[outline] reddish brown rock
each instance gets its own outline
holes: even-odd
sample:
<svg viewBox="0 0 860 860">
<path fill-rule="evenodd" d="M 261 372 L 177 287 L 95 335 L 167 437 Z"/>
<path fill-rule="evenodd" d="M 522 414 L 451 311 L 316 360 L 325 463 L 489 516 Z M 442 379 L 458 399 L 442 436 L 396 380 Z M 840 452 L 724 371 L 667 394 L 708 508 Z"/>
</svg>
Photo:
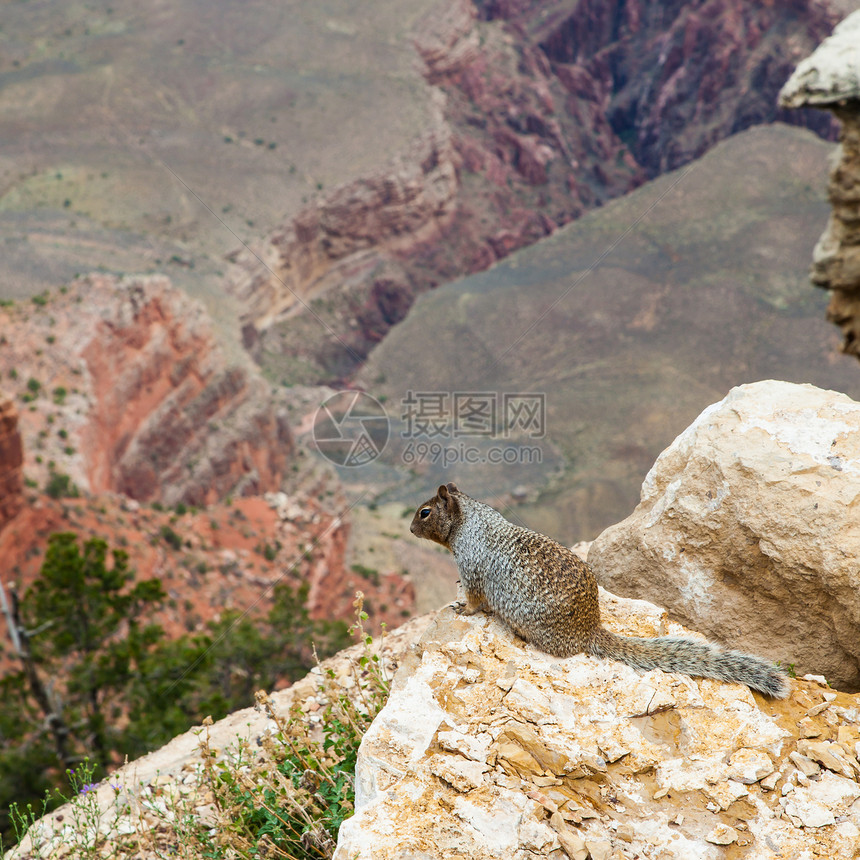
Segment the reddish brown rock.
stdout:
<svg viewBox="0 0 860 860">
<path fill-rule="evenodd" d="M 118 278 L 92 275 L 42 305 L 9 308 L 2 315 L 13 334 L 0 348 L 0 374 L 6 376 L 14 370 L 18 397 L 30 403 L 20 416 L 27 447 L 27 472 L 43 484 L 51 467 L 68 474 L 83 490 L 121 492 L 135 499 L 208 504 L 229 495 L 252 495 L 278 488 L 293 447 L 287 420 L 272 407 L 270 389 L 253 368 L 229 364 L 216 343 L 210 320 L 202 308 L 163 277 Z"/>
<path fill-rule="evenodd" d="M 476 0 L 486 20 L 504 19 L 526 45 L 540 48 L 552 70 L 579 105 L 592 105 L 615 134 L 627 143 L 636 161 L 652 177 L 680 166 L 702 155 L 719 140 L 753 125 L 779 120 L 807 126 L 832 139 L 836 128 L 828 117 L 812 112 L 793 116 L 776 106 L 777 93 L 796 62 L 828 34 L 840 15 L 825 3 L 803 0 L 789 4 L 752 4 L 739 0 L 700 0 L 655 4 L 639 0 L 592 0 L 547 4 L 538 0 Z"/>
<path fill-rule="evenodd" d="M 284 494 L 236 499 L 177 516 L 174 510 L 157 510 L 110 493 L 55 500 L 34 490 L 29 494 L 33 500 L 0 533 L 0 554 L 5 584 L 23 594 L 38 575 L 50 534 L 73 530 L 83 541 L 91 537 L 105 538 L 111 546 L 128 548 L 137 579 L 158 578 L 171 599 L 159 612 L 159 621 L 170 637 L 205 628 L 206 624 L 228 610 L 263 616 L 271 609 L 275 586 L 283 582 L 295 589 L 307 582 L 309 589 L 307 608 L 313 618 L 354 621 L 356 591 L 364 592 L 369 629 L 377 633 L 384 622 L 391 629 L 415 612 L 415 597 L 411 582 L 395 569 L 381 569 L 373 580 L 358 574 L 348 563 L 343 552 L 352 527 L 349 517 L 336 512 L 346 506 L 335 486 L 324 484 L 291 495 L 285 510 L 274 498 Z M 7 666 L 0 654 L 0 675 Z M 320 494 L 327 499 L 325 507 L 316 497 Z"/>
<path fill-rule="evenodd" d="M 21 438 L 18 426 L 18 415 L 14 403 L 0 395 L 0 530 L 17 515 L 23 505 L 22 467 L 23 457 Z"/>
<path fill-rule="evenodd" d="M 345 184 L 302 210 L 297 216 L 258 245 L 235 253 L 231 258 L 236 265 L 230 287 L 247 308 L 242 321 L 263 329 L 280 315 L 306 309 L 310 300 L 353 274 L 352 269 L 366 270 L 377 264 L 382 254 L 396 255 L 405 243 L 413 244 L 438 237 L 442 225 L 449 221 L 458 184 L 449 129 L 440 118 L 435 129 L 417 139 L 409 152 L 376 173 Z"/>
</svg>

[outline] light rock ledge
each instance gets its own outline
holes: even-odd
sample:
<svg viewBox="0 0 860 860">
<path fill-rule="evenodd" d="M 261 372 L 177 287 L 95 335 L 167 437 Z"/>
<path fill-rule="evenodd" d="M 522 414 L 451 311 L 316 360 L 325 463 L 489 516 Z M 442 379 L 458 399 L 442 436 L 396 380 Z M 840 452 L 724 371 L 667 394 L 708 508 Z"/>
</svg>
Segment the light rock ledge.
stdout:
<svg viewBox="0 0 860 860">
<path fill-rule="evenodd" d="M 852 858 L 860 838 L 860 730 L 860 697 L 835 693 L 815 680 L 795 680 L 790 698 L 778 703 L 751 693 L 746 687 L 655 671 L 642 674 L 618 662 L 581 655 L 559 660 L 525 645 L 496 620 L 483 615 L 464 619 L 444 609 L 400 668 L 392 697 L 363 740 L 358 760 L 356 814 L 342 826 L 335 860 L 394 860 L 398 858 L 594 858 L 722 858 L 728 845 L 747 858 L 808 857 Z M 657 606 L 600 593 L 606 625 L 617 632 L 642 635 L 686 633 Z"/>
</svg>

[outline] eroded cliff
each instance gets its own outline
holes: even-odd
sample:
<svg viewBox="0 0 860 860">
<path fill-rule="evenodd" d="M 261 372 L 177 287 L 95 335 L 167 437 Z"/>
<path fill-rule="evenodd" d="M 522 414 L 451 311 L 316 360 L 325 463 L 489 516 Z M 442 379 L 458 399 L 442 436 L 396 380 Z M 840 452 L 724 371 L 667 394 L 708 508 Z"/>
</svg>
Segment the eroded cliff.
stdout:
<svg viewBox="0 0 860 860">
<path fill-rule="evenodd" d="M 778 111 L 773 99 L 791 67 L 829 31 L 836 19 L 827 6 L 805 0 L 791 10 L 781 5 L 753 6 L 734 0 L 707 0 L 651 6 L 642 2 L 585 3 L 483 2 L 438 0 L 414 26 L 413 40 L 436 116 L 403 153 L 381 168 L 324 193 L 262 241 L 235 253 L 229 288 L 248 306 L 243 318 L 245 342 L 262 365 L 294 382 L 347 379 L 391 326 L 403 318 L 418 292 L 481 269 L 656 175 L 695 159 L 720 140 L 754 124 L 785 117 L 832 137 L 833 121 L 819 113 L 801 116 Z"/>
<path fill-rule="evenodd" d="M 215 340 L 210 320 L 201 306 L 173 287 L 167 277 L 117 277 L 93 275 L 34 303 L 13 305 L 0 311 L 0 328 L 15 334 L 0 345 L 0 376 L 24 407 L 20 419 L 27 474 L 41 485 L 53 470 L 67 473 L 83 490 L 120 492 L 135 499 L 208 504 L 231 494 L 248 495 L 278 489 L 293 446 L 288 424 L 272 405 L 269 388 L 252 367 L 229 363 Z"/>
<path fill-rule="evenodd" d="M 832 210 L 828 223 L 814 251 L 811 277 L 814 284 L 832 292 L 826 316 L 841 329 L 843 336 L 842 350 L 860 359 L 860 10 L 847 17 L 815 51 L 799 65 L 780 93 L 780 103 L 787 108 L 814 107 L 829 110 L 841 123 L 838 152 L 830 177 L 828 192 Z"/>
<path fill-rule="evenodd" d="M 18 415 L 14 403 L 0 394 L 0 531 L 18 513 L 23 504 L 23 495 L 22 470 L 23 456 L 20 433 L 18 427 Z"/>
</svg>

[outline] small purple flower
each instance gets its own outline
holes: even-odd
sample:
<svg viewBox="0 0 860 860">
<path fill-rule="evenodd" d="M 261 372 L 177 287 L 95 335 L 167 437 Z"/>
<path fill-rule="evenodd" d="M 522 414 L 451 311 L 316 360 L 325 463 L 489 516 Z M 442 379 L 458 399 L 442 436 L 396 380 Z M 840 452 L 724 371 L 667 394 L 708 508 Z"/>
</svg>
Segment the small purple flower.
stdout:
<svg viewBox="0 0 860 860">
<path fill-rule="evenodd" d="M 98 788 L 98 783 L 89 783 L 82 786 L 79 790 L 79 795 L 84 795 Z"/>
</svg>

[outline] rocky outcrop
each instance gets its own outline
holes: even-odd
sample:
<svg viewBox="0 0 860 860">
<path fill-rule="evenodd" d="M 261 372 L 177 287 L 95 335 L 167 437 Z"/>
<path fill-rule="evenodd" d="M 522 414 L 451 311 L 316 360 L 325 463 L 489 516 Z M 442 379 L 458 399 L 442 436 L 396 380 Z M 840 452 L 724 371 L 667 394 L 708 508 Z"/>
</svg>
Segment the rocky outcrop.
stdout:
<svg viewBox="0 0 860 860">
<path fill-rule="evenodd" d="M 780 103 L 786 108 L 815 107 L 828 109 L 841 121 L 840 144 L 837 159 L 832 171 L 828 190 L 832 211 L 827 225 L 814 251 L 811 278 L 816 285 L 831 291 L 827 317 L 840 328 L 843 334 L 842 350 L 860 359 L 860 10 L 846 18 L 809 58 L 800 63 L 780 93 Z"/>
<path fill-rule="evenodd" d="M 30 404 L 20 419 L 27 450 L 27 473 L 43 482 L 52 468 L 69 474 L 80 487 L 96 492 L 112 490 L 140 500 L 157 499 L 167 503 L 208 504 L 229 494 L 246 495 L 278 489 L 293 446 L 286 419 L 274 410 L 269 387 L 251 367 L 229 364 L 217 344 L 206 312 L 162 276 L 117 278 L 95 274 L 30 307 L 14 306 L 0 313 L 0 328 L 13 333 L 0 348 L 0 369 L 5 377 L 14 371 L 18 397 Z"/>
<path fill-rule="evenodd" d="M 581 656 L 558 660 L 531 649 L 488 615 L 461 618 L 446 608 L 432 619 L 420 618 L 384 637 L 378 663 L 386 677 L 398 666 L 389 702 L 363 738 L 356 770 L 356 814 L 342 825 L 335 858 L 500 857 L 521 860 L 536 856 L 585 859 L 645 856 L 713 860 L 733 852 L 753 860 L 811 856 L 852 859 L 860 832 L 859 697 L 836 692 L 814 677 L 793 681 L 790 699 L 774 702 L 753 695 L 744 687 L 654 671 L 642 674 L 616 662 Z M 122 834 L 120 854 L 149 860 L 158 854 L 158 837 L 176 838 L 174 807 L 211 821 L 212 794 L 199 779 L 200 728 L 194 728 L 152 754 L 124 766 L 89 792 L 86 823 L 110 838 Z M 306 678 L 270 697 L 274 709 L 300 730 L 320 737 L 321 716 L 333 693 L 359 700 L 354 666 L 363 653 L 358 646 L 326 661 Z M 207 728 L 209 747 L 230 758 L 239 737 L 245 740 L 242 772 L 254 777 L 247 757 L 266 749 L 265 734 L 280 729 L 265 713 L 248 707 Z M 58 858 L 82 840 L 79 817 L 68 804 L 35 823 L 9 858 Z M 601 593 L 606 623 L 620 633 L 648 635 L 685 632 L 651 604 Z"/>
<path fill-rule="evenodd" d="M 767 381 L 735 388 L 720 402 L 709 407 L 660 456 L 644 481 L 639 505 L 628 519 L 604 531 L 593 544 L 587 557 L 602 585 L 621 594 L 656 600 L 676 617 L 724 644 L 747 649 L 797 667 L 798 671 L 822 674 L 839 689 L 860 690 L 860 527 L 860 405 L 842 394 L 804 385 Z"/>
<path fill-rule="evenodd" d="M 242 321 L 263 329 L 282 314 L 307 309 L 308 302 L 328 288 L 353 274 L 352 269 L 373 269 L 382 253 L 395 253 L 404 244 L 417 244 L 437 237 L 450 217 L 458 186 L 455 158 L 449 129 L 440 115 L 433 129 L 415 140 L 411 149 L 375 173 L 345 184 L 306 207 L 291 221 L 261 244 L 235 253 L 230 259 L 238 266 L 231 279 L 231 291 L 240 298 L 247 309 Z"/>
<path fill-rule="evenodd" d="M 23 493 L 22 470 L 23 456 L 20 432 L 18 428 L 18 415 L 14 403 L 0 394 L 0 530 L 17 515 L 23 505 Z"/>
<path fill-rule="evenodd" d="M 400 668 L 390 700 L 362 741 L 356 771 L 356 814 L 342 825 L 335 859 L 375 860 L 418 857 L 523 858 L 539 856 L 576 858 L 653 857 L 715 859 L 732 850 L 747 858 L 818 856 L 854 858 L 860 829 L 860 763 L 858 757 L 860 698 L 834 692 L 815 680 L 794 681 L 791 697 L 783 702 L 764 701 L 743 687 L 655 671 L 642 674 L 616 662 L 582 655 L 560 660 L 526 647 L 498 622 L 483 615 L 462 619 L 446 608 Z M 644 635 L 685 632 L 654 605 L 601 594 L 606 624 L 619 632 Z"/>
</svg>

